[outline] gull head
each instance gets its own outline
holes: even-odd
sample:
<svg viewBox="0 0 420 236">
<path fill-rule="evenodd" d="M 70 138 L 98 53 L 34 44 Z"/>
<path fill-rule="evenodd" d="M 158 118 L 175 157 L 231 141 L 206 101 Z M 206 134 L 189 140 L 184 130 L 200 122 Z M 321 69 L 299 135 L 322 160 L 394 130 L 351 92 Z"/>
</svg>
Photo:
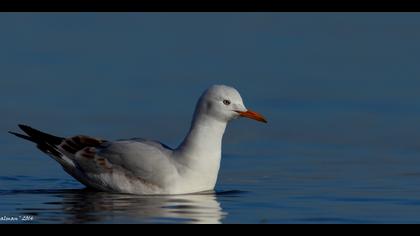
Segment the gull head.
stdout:
<svg viewBox="0 0 420 236">
<path fill-rule="evenodd" d="M 209 116 L 213 118 L 222 122 L 227 122 L 233 119 L 240 117 L 244 117 L 256 120 L 262 122 L 267 123 L 267 120 L 260 114 L 251 110 L 246 108 L 244 104 L 241 96 L 235 88 L 224 85 L 213 85 L 205 91 L 200 98 L 197 105 L 196 111 L 196 115 L 204 115 Z"/>
</svg>

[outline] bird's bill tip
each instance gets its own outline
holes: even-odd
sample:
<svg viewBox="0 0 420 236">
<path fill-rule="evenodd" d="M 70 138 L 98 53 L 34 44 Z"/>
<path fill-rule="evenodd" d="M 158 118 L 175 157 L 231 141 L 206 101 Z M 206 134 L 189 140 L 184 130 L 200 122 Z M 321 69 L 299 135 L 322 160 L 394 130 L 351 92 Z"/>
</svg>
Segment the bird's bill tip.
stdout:
<svg viewBox="0 0 420 236">
<path fill-rule="evenodd" d="M 256 120 L 264 123 L 268 123 L 267 119 L 262 115 L 259 113 L 248 109 L 247 111 L 237 111 L 237 114 L 238 112 L 240 116 Z"/>
</svg>

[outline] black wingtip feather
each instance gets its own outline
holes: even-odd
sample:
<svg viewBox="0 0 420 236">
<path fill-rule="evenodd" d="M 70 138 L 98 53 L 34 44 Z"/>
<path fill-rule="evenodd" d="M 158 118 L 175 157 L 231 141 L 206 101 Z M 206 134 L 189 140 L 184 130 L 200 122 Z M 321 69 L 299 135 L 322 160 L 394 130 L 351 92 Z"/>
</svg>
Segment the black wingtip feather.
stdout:
<svg viewBox="0 0 420 236">
<path fill-rule="evenodd" d="M 45 153 L 50 154 L 58 158 L 62 156 L 62 154 L 57 150 L 57 146 L 65 139 L 45 133 L 32 128 L 26 125 L 20 124 L 18 125 L 27 135 L 22 134 L 10 131 L 9 132 L 9 133 L 18 137 L 24 139 L 28 140 L 37 144 L 38 149 L 39 149 Z"/>
<path fill-rule="evenodd" d="M 27 134 L 34 140 L 38 143 L 40 143 L 40 141 L 48 143 L 55 145 L 59 145 L 63 140 L 64 138 L 59 137 L 48 134 L 35 129 L 29 126 L 22 124 L 17 125 Z"/>
<path fill-rule="evenodd" d="M 18 133 L 10 131 L 7 132 L 18 137 L 29 141 L 37 143 L 36 142 L 33 138 L 32 138 L 29 136 L 28 136 Z"/>
</svg>

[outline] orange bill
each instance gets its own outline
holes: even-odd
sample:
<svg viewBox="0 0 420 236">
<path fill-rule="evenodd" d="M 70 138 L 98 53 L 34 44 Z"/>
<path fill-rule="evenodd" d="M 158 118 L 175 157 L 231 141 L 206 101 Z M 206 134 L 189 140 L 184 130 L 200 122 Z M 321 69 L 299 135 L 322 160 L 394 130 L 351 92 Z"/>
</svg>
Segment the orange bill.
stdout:
<svg viewBox="0 0 420 236">
<path fill-rule="evenodd" d="M 266 121 L 265 117 L 258 113 L 251 110 L 248 110 L 244 112 L 240 111 L 235 111 L 238 112 L 240 116 L 245 117 L 256 120 L 262 122 L 267 123 L 267 119 Z"/>
</svg>

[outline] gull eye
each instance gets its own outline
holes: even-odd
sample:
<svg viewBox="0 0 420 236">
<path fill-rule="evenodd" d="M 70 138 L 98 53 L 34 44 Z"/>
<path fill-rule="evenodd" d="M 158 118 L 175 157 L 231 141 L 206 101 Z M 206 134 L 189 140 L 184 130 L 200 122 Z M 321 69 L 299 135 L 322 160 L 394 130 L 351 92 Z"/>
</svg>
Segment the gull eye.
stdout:
<svg viewBox="0 0 420 236">
<path fill-rule="evenodd" d="M 232 103 L 228 100 L 223 100 L 223 104 L 225 105 L 229 105 Z"/>
</svg>

